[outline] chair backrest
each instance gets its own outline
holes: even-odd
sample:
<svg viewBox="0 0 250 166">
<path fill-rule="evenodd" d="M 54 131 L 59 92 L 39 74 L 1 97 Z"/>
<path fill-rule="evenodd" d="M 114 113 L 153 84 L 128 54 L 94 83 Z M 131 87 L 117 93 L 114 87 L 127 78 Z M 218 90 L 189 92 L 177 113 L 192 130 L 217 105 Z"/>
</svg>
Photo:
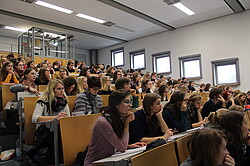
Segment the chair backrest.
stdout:
<svg viewBox="0 0 250 166">
<path fill-rule="evenodd" d="M 202 95 L 202 100 L 204 103 L 209 100 L 209 92 L 203 92 L 199 93 L 200 95 L 201 97 Z"/>
<path fill-rule="evenodd" d="M 13 84 L 9 85 L 2 84 L 1 87 L 2 85 L 2 109 L 4 112 L 4 108 L 7 103 L 11 100 L 15 99 L 15 94 L 11 92 L 10 92 L 9 88 L 10 90 L 10 86 L 14 85 Z"/>
<path fill-rule="evenodd" d="M 39 92 L 44 92 L 46 90 L 47 86 L 48 85 L 40 85 L 38 86 Z"/>
<path fill-rule="evenodd" d="M 72 165 L 75 161 L 78 152 L 83 151 L 86 149 L 87 145 L 91 144 L 90 143 L 92 133 L 92 129 L 94 125 L 96 120 L 100 115 L 101 114 L 94 114 L 90 115 L 86 115 L 70 117 L 60 119 L 60 124 L 62 143 L 64 159 L 64 165 L 67 166 Z"/>
<path fill-rule="evenodd" d="M 158 147 L 154 149 L 148 151 L 144 153 L 140 154 L 136 156 L 131 159 L 132 166 L 154 166 L 152 165 L 159 166 L 178 166 L 177 157 L 176 159 L 174 143 L 172 142 L 171 142 L 164 145 Z"/>
<path fill-rule="evenodd" d="M 187 135 L 179 139 L 177 139 L 175 143 L 176 143 L 176 153 L 179 164 L 180 164 L 186 160 L 189 156 L 190 155 L 187 144 L 188 139 L 190 138 L 192 134 L 188 134 L 190 135 Z"/>
<path fill-rule="evenodd" d="M 24 125 L 25 133 L 25 144 L 32 145 L 34 145 L 34 133 L 36 129 L 36 124 L 32 123 L 32 116 L 35 108 L 36 102 L 39 97 L 38 96 L 36 97 L 24 97 L 24 107 L 25 123 L 25 127 Z"/>
<path fill-rule="evenodd" d="M 70 111 L 71 116 L 73 114 L 71 113 L 75 110 L 74 109 L 76 98 L 78 96 L 68 96 L 68 104 Z"/>
<path fill-rule="evenodd" d="M 102 98 L 102 106 L 108 106 L 109 96 L 111 95 L 100 95 Z"/>
</svg>

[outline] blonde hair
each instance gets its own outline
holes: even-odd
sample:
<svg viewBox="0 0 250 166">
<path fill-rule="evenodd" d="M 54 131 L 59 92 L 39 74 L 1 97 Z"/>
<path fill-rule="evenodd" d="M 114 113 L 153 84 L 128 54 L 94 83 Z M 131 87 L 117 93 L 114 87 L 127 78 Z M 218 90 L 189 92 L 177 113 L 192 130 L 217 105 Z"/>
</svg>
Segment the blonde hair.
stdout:
<svg viewBox="0 0 250 166">
<path fill-rule="evenodd" d="M 51 113 L 52 115 L 52 106 L 51 108 L 52 103 L 55 99 L 55 95 L 54 90 L 57 86 L 58 84 L 62 84 L 64 87 L 64 83 L 61 80 L 57 79 L 54 79 L 50 80 L 48 84 L 46 89 L 43 94 L 38 100 L 45 101 L 43 102 L 48 102 L 49 104 L 50 115 Z M 64 96 L 67 102 L 68 102 L 68 99 L 66 93 L 65 95 L 65 91 L 63 92 L 64 94 Z"/>
<path fill-rule="evenodd" d="M 86 91 L 85 90 L 83 84 L 83 80 L 86 79 L 86 80 L 88 79 L 84 76 L 81 76 L 77 78 L 77 86 L 79 93 Z M 86 84 L 87 84 L 87 83 L 86 82 Z"/>
<path fill-rule="evenodd" d="M 229 107 L 229 111 L 235 111 L 244 112 L 244 110 L 242 106 L 237 105 L 233 105 Z"/>
<path fill-rule="evenodd" d="M 111 78 L 108 76 L 104 76 L 103 78 L 102 76 L 101 83 L 101 89 L 99 90 L 103 90 L 106 91 L 111 90 L 112 91 L 111 87 L 109 86 L 111 85 L 107 85 L 107 80 Z"/>
<path fill-rule="evenodd" d="M 215 127 L 216 127 L 220 126 L 220 121 L 224 113 L 229 111 L 228 109 L 222 108 L 220 109 L 219 109 L 216 111 L 211 113 L 208 117 L 208 121 Z"/>
</svg>

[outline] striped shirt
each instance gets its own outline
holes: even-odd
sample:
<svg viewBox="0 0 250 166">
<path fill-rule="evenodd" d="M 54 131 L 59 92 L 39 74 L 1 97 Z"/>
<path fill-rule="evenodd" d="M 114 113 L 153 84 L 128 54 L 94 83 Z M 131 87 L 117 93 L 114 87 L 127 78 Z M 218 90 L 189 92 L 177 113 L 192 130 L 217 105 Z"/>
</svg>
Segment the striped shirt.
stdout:
<svg viewBox="0 0 250 166">
<path fill-rule="evenodd" d="M 82 92 L 77 96 L 75 104 L 75 110 L 72 114 L 72 116 L 86 115 L 90 114 L 94 114 L 99 113 L 99 109 L 101 108 L 102 104 L 102 99 L 100 95 L 93 95 L 89 92 Z"/>
</svg>

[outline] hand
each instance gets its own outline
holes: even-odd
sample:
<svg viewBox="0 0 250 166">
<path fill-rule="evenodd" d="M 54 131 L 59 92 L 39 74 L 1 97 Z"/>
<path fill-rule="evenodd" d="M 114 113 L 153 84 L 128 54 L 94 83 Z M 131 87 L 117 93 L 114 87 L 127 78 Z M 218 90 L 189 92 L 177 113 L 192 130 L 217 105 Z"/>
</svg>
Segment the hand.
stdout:
<svg viewBox="0 0 250 166">
<path fill-rule="evenodd" d="M 163 136 L 163 139 L 167 140 L 169 137 L 173 135 L 172 129 L 168 129 Z"/>
<path fill-rule="evenodd" d="M 187 109 L 187 103 L 185 101 L 181 106 L 181 111 L 186 111 Z"/>
<path fill-rule="evenodd" d="M 158 118 L 162 116 L 162 114 L 163 110 L 161 109 L 160 111 L 155 113 L 156 117 Z"/>
<path fill-rule="evenodd" d="M 140 106 L 136 108 L 136 110 L 140 110 L 143 109 L 143 106 Z"/>
<path fill-rule="evenodd" d="M 9 70 L 9 73 L 7 74 L 13 75 L 14 74 L 13 70 Z"/>
<path fill-rule="evenodd" d="M 235 166 L 235 162 L 233 158 L 228 154 L 227 154 L 225 158 L 224 164 L 226 165 L 224 166 Z"/>
<path fill-rule="evenodd" d="M 204 123 L 203 124 L 207 123 L 208 121 L 208 117 L 205 117 L 203 121 Z"/>
<path fill-rule="evenodd" d="M 128 112 L 128 113 L 125 118 L 125 123 L 127 123 L 127 124 L 135 119 L 134 114 L 133 112 Z"/>
<path fill-rule="evenodd" d="M 28 91 L 37 95 L 41 95 L 40 94 L 37 89 L 29 87 Z"/>
<path fill-rule="evenodd" d="M 127 148 L 129 149 L 138 148 L 148 145 L 146 143 L 142 142 L 138 142 L 136 143 L 130 145 L 129 144 Z"/>
<path fill-rule="evenodd" d="M 67 113 L 63 112 L 60 112 L 56 117 L 57 121 L 58 120 L 62 118 L 67 117 Z"/>
<path fill-rule="evenodd" d="M 219 94 L 219 97 L 217 99 L 221 101 L 223 103 L 225 103 L 226 102 L 223 97 Z"/>
</svg>

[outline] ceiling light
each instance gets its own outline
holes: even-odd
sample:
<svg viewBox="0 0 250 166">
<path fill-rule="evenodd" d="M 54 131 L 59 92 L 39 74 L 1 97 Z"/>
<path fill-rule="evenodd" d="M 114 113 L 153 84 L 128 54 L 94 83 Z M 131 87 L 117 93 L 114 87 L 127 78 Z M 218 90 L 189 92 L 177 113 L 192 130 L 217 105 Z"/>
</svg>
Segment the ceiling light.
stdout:
<svg viewBox="0 0 250 166">
<path fill-rule="evenodd" d="M 49 3 L 38 0 L 38 1 L 35 2 L 35 4 L 43 6 L 49 8 L 59 11 L 69 14 L 73 13 L 73 11 L 68 9 L 66 9 L 62 7 L 57 6 L 52 4 L 49 4 Z"/>
<path fill-rule="evenodd" d="M 26 32 L 27 30 L 22 29 L 9 26 L 6 26 L 3 28 L 7 29 L 21 32 Z"/>
<path fill-rule="evenodd" d="M 181 3 L 180 2 L 178 3 L 173 4 L 174 6 L 185 13 L 190 16 L 190 15 L 194 15 L 195 13 L 191 10 L 185 6 Z"/>
<path fill-rule="evenodd" d="M 78 13 L 76 16 L 86 19 L 96 22 L 101 23 L 101 24 L 105 23 L 105 21 L 94 17 L 89 16 L 84 14 Z"/>
</svg>

